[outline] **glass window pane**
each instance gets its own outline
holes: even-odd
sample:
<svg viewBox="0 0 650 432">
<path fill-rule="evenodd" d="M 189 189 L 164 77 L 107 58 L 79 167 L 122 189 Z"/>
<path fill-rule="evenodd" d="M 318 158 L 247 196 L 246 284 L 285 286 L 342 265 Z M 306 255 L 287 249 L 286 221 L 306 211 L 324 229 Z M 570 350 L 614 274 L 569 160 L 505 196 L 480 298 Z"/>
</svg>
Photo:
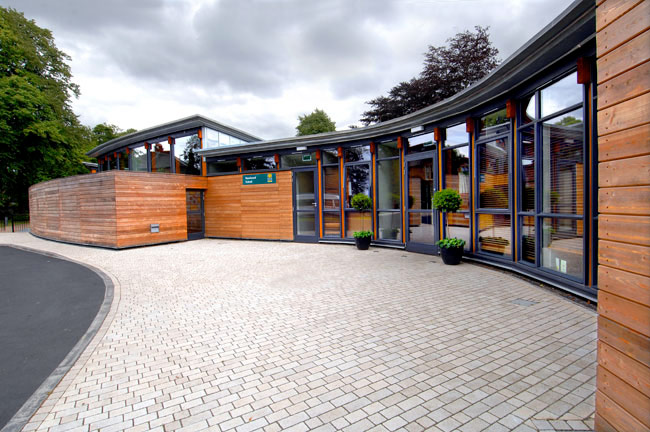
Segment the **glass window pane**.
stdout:
<svg viewBox="0 0 650 432">
<path fill-rule="evenodd" d="M 385 143 L 380 143 L 378 146 L 378 158 L 387 158 L 392 157 L 399 156 L 399 150 L 397 147 L 397 141 L 393 141 Z"/>
<path fill-rule="evenodd" d="M 151 146 L 152 172 L 160 172 L 167 173 L 171 172 L 170 145 L 167 141 L 152 144 Z"/>
<path fill-rule="evenodd" d="M 458 125 L 446 128 L 445 146 L 452 146 L 460 144 L 465 144 L 469 142 L 469 136 L 466 130 L 466 125 L 467 124 L 463 123 Z"/>
<path fill-rule="evenodd" d="M 274 156 L 266 156 L 264 157 L 255 157 L 247 158 L 243 159 L 243 171 L 262 170 L 271 170 L 276 169 L 277 165 Z"/>
<path fill-rule="evenodd" d="M 521 119 L 522 117 L 522 124 L 528 123 L 536 119 L 536 92 L 534 94 L 520 101 L 520 108 L 522 111 Z"/>
<path fill-rule="evenodd" d="M 447 225 L 446 232 L 447 237 L 452 238 L 457 238 L 465 240 L 464 250 L 469 250 L 470 244 L 470 232 L 469 228 L 470 224 L 470 220 L 469 213 L 446 213 L 446 221 Z"/>
<path fill-rule="evenodd" d="M 542 249 L 541 266 L 561 273 L 570 275 L 581 279 L 583 276 L 583 221 L 578 220 L 555 218 L 544 218 L 542 230 Z"/>
<path fill-rule="evenodd" d="M 323 203 L 323 209 L 340 209 L 340 179 L 338 166 L 323 167 L 323 186 L 324 190 Z"/>
<path fill-rule="evenodd" d="M 119 165 L 118 169 L 121 170 L 127 170 L 129 169 L 128 164 L 128 158 L 126 154 L 127 153 L 121 152 L 123 153 L 118 153 Z"/>
<path fill-rule="evenodd" d="M 581 85 L 577 83 L 577 72 L 575 72 L 544 89 L 541 90 L 541 116 L 545 117 L 572 105 L 582 102 L 583 90 Z"/>
<path fill-rule="evenodd" d="M 521 256 L 522 261 L 525 261 L 530 263 L 535 264 L 536 255 L 536 251 L 535 222 L 535 218 L 532 216 L 524 216 L 522 219 L 522 241 L 521 245 L 522 249 Z"/>
<path fill-rule="evenodd" d="M 317 161 L 316 160 L 315 153 L 306 153 L 283 155 L 280 157 L 281 163 L 281 168 L 287 168 L 303 166 L 307 166 L 316 165 Z"/>
<path fill-rule="evenodd" d="M 509 147 L 507 138 L 503 138 L 486 143 L 477 146 L 479 161 L 479 208 L 507 209 L 509 206 L 508 200 L 509 194 Z"/>
<path fill-rule="evenodd" d="M 433 132 L 428 134 L 425 134 L 408 138 L 408 146 L 407 151 L 409 154 L 413 153 L 417 153 L 426 151 L 430 151 L 435 149 L 435 144 Z"/>
<path fill-rule="evenodd" d="M 432 244 L 435 242 L 434 227 L 433 212 L 409 212 L 409 221 L 408 232 L 410 242 Z"/>
<path fill-rule="evenodd" d="M 297 210 L 314 210 L 316 197 L 314 191 L 314 171 L 298 171 L 293 174 L 295 174 L 295 185 L 296 189 L 295 194 L 296 206 Z"/>
<path fill-rule="evenodd" d="M 522 189 L 522 200 L 521 207 L 522 211 L 535 211 L 535 140 L 534 127 L 524 129 L 521 133 L 521 148 L 522 158 L 521 163 L 522 169 L 521 173 Z"/>
<path fill-rule="evenodd" d="M 175 139 L 174 149 L 175 163 L 175 167 L 176 173 L 196 175 L 201 175 L 201 157 L 195 153 L 201 148 L 201 141 L 195 133 L 194 135 L 178 138 Z"/>
<path fill-rule="evenodd" d="M 402 221 L 401 218 L 401 213 L 397 212 L 378 212 L 377 216 L 378 228 L 378 235 L 379 239 L 386 240 L 402 241 L 401 234 Z"/>
<path fill-rule="evenodd" d="M 323 212 L 323 230 L 324 236 L 341 237 L 340 226 L 340 212 Z"/>
<path fill-rule="evenodd" d="M 355 231 L 371 231 L 372 227 L 371 212 L 365 212 L 361 213 L 354 211 L 346 211 L 345 214 L 346 220 L 345 224 L 346 232 L 346 237 L 352 238 Z"/>
<path fill-rule="evenodd" d="M 400 190 L 400 168 L 399 159 L 392 159 L 378 162 L 377 167 L 377 183 L 378 209 L 399 209 L 401 197 Z"/>
<path fill-rule="evenodd" d="M 510 215 L 492 214 L 479 214 L 479 240 L 478 249 L 482 252 L 486 252 L 506 256 L 511 256 L 511 221 Z"/>
<path fill-rule="evenodd" d="M 225 146 L 229 146 L 230 144 L 230 136 L 222 132 L 219 132 L 219 145 L 220 147 Z"/>
<path fill-rule="evenodd" d="M 561 120 L 553 119 L 543 123 L 542 135 L 543 171 L 543 185 L 542 189 L 543 211 L 547 213 L 582 214 L 584 197 L 583 130 L 583 125 L 581 121 L 576 121 L 574 116 L 568 116 Z"/>
<path fill-rule="evenodd" d="M 465 211 L 469 210 L 469 196 L 471 188 L 471 182 L 469 164 L 469 146 L 465 146 L 444 151 L 444 170 L 445 188 L 453 189 L 459 192 L 462 198 L 462 202 L 460 210 Z"/>
<path fill-rule="evenodd" d="M 239 170 L 237 166 L 237 160 L 227 160 L 225 161 L 213 161 L 207 163 L 207 170 L 208 174 L 227 173 L 238 172 Z"/>
<path fill-rule="evenodd" d="M 314 236 L 316 235 L 315 222 L 315 212 L 296 212 L 296 216 L 297 218 L 296 223 L 297 231 L 297 235 Z"/>
<path fill-rule="evenodd" d="M 115 156 L 111 155 L 109 157 L 108 166 L 108 170 L 117 170 L 118 168 L 118 164 L 117 159 Z"/>
<path fill-rule="evenodd" d="M 219 132 L 209 128 L 205 128 L 204 131 L 205 131 L 205 135 L 203 138 L 203 142 L 204 148 L 215 148 L 219 146 Z"/>
<path fill-rule="evenodd" d="M 408 208 L 413 210 L 432 209 L 432 201 L 434 181 L 433 172 L 433 159 L 423 159 L 421 160 L 408 162 L 408 188 L 409 186 Z"/>
<path fill-rule="evenodd" d="M 510 120 L 506 116 L 506 108 L 504 108 L 481 117 L 479 123 L 479 137 L 485 137 L 508 132 L 510 127 Z"/>
<path fill-rule="evenodd" d="M 143 147 L 137 147 L 130 150 L 130 154 L 131 170 L 136 171 L 147 172 L 147 150 Z"/>
<path fill-rule="evenodd" d="M 338 151 L 334 149 L 331 149 L 327 150 L 323 150 L 321 151 L 322 163 L 325 164 L 338 164 L 339 161 L 338 156 Z"/>
<path fill-rule="evenodd" d="M 345 162 L 351 162 L 371 160 L 370 146 L 359 146 L 345 149 Z"/>
<path fill-rule="evenodd" d="M 371 179 L 369 165 L 355 165 L 346 167 L 346 206 L 351 209 L 351 200 L 353 196 L 359 193 L 363 193 L 370 196 L 370 187 Z"/>
</svg>

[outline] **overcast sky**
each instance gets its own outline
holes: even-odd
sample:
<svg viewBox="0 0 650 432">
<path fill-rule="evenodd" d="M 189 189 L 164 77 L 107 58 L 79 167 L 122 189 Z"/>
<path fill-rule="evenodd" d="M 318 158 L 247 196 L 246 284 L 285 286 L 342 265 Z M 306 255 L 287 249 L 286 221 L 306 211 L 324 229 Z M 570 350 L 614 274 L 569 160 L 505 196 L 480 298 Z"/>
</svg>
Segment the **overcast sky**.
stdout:
<svg viewBox="0 0 650 432">
<path fill-rule="evenodd" d="M 81 96 L 72 104 L 82 123 L 91 126 L 104 122 L 115 124 L 122 128 L 144 128 L 198 113 L 266 139 L 294 136 L 298 116 L 319 108 L 325 110 L 341 130 L 356 123 L 368 106 L 365 102 L 388 91 L 391 87 L 418 74 L 428 45 L 443 45 L 448 38 L 475 25 L 490 26 L 491 39 L 503 61 L 562 12 L 572 2 L 565 0 L 163 0 L 0 0 L 0 4 L 18 9 L 40 26 L 52 30 L 57 46 L 71 56 L 73 79 L 81 88 Z"/>
</svg>

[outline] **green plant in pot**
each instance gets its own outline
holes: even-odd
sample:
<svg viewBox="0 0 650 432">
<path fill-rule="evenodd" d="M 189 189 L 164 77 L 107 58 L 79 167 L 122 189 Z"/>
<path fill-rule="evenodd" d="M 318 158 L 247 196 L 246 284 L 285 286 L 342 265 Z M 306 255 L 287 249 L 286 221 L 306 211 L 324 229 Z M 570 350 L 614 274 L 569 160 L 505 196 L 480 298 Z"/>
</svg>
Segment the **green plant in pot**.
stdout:
<svg viewBox="0 0 650 432">
<path fill-rule="evenodd" d="M 465 243 L 464 239 L 450 238 L 448 231 L 446 237 L 436 243 L 440 248 L 442 258 L 444 263 L 450 265 L 456 265 L 460 263 L 462 256 Z M 433 199 L 433 207 L 444 213 L 453 213 L 460 209 L 462 202 L 461 196 L 456 190 L 450 189 L 446 189 L 435 192 Z"/>
<path fill-rule="evenodd" d="M 350 203 L 354 209 L 361 213 L 362 221 L 362 231 L 355 231 L 353 234 L 357 248 L 360 250 L 367 250 L 369 246 L 374 232 L 365 230 L 365 219 L 363 213 L 369 211 L 372 207 L 372 203 L 371 199 L 367 194 L 359 193 L 353 196 Z"/>
</svg>

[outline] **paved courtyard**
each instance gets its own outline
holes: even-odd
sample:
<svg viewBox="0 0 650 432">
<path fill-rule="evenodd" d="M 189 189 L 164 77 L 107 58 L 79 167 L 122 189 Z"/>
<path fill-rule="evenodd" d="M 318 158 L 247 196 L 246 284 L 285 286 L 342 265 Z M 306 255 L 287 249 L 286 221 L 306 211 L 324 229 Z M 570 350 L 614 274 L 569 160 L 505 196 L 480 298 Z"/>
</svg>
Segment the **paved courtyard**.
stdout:
<svg viewBox="0 0 650 432">
<path fill-rule="evenodd" d="M 593 428 L 596 363 L 596 312 L 535 285 L 495 270 L 472 265 L 444 266 L 439 258 L 390 249 L 356 250 L 353 246 L 217 240 L 212 239 L 119 251 L 74 246 L 45 241 L 25 233 L 0 235 L 0 243 L 11 243 L 56 253 L 99 268 L 114 280 L 115 295 L 112 307 L 97 336 L 24 429 L 28 431 L 173 431 L 281 431 L 385 430 L 482 431 L 587 430 Z"/>
</svg>

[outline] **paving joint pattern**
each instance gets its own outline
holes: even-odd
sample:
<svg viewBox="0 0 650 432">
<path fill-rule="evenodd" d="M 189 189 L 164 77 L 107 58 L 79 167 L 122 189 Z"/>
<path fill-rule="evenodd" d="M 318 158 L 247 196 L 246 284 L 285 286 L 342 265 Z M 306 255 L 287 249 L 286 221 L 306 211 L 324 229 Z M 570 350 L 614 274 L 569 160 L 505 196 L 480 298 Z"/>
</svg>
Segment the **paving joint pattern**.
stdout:
<svg viewBox="0 0 650 432">
<path fill-rule="evenodd" d="M 99 268 L 113 278 L 116 299 L 100 332 L 23 430 L 27 431 L 237 431 L 329 431 L 338 430 L 361 431 L 552 431 L 593 429 L 596 364 L 596 312 L 506 273 L 473 265 L 445 266 L 428 256 L 387 249 L 359 252 L 353 246 L 218 240 L 212 239 L 119 251 L 53 243 L 24 233 L 0 235 L 0 242 L 54 252 Z M 519 298 L 536 304 L 525 306 L 512 302 Z"/>
</svg>

